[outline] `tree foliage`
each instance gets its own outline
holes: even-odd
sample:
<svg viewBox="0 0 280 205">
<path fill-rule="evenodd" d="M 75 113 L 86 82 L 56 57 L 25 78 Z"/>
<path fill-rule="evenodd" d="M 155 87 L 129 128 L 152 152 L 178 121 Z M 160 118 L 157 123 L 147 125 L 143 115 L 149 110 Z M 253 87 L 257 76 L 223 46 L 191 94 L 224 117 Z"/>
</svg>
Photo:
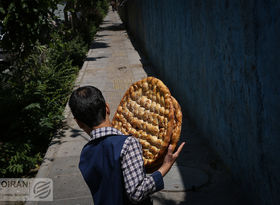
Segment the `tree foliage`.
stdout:
<svg viewBox="0 0 280 205">
<path fill-rule="evenodd" d="M 52 22 L 53 12 L 57 4 L 57 0 L 10 0 L 6 1 L 0 1 L 0 25 L 2 29 L 1 33 L 4 34 L 3 39 L 1 42 L 1 47 L 5 50 L 22 55 L 27 55 L 31 50 L 34 46 L 37 41 L 43 43 L 47 43 L 49 39 L 49 36 L 52 30 Z"/>
<path fill-rule="evenodd" d="M 68 0 L 67 3 L 66 10 L 71 13 L 73 30 L 77 34 L 81 35 L 84 41 L 90 44 L 92 40 L 93 35 L 95 34 L 98 26 L 102 21 L 103 18 L 108 11 L 108 1 L 106 0 Z"/>
</svg>

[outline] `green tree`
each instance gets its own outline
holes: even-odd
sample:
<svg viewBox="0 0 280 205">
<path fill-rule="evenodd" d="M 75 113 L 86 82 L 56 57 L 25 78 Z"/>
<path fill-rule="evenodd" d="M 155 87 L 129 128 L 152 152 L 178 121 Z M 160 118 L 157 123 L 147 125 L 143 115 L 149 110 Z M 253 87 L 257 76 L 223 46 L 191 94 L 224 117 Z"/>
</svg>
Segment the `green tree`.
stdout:
<svg viewBox="0 0 280 205">
<path fill-rule="evenodd" d="M 5 35 L 2 40 L 0 45 L 3 49 L 19 56 L 27 56 L 37 41 L 45 43 L 49 40 L 49 36 L 51 32 L 53 24 L 52 20 L 53 12 L 56 7 L 58 0 L 11 0 L 5 1 L 0 1 L 0 25 L 2 29 L 1 33 Z"/>
<path fill-rule="evenodd" d="M 95 34 L 100 23 L 102 22 L 103 18 L 108 11 L 108 1 L 106 0 L 68 0 L 67 3 L 66 10 L 67 10 L 71 13 L 72 21 L 72 27 L 76 35 L 80 35 L 84 41 L 88 44 L 90 44 L 94 35 Z"/>
</svg>

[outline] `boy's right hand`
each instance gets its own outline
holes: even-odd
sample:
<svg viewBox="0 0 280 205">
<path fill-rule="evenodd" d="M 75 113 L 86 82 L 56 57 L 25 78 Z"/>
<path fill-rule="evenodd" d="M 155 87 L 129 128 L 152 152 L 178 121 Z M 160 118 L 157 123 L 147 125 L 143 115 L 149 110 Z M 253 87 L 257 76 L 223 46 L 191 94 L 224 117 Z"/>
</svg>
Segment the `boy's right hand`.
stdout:
<svg viewBox="0 0 280 205">
<path fill-rule="evenodd" d="M 168 151 L 165 157 L 162 165 L 158 170 L 160 173 L 161 171 L 162 176 L 165 176 L 168 172 L 178 157 L 183 148 L 183 147 L 185 144 L 185 142 L 183 142 L 179 147 L 175 153 L 173 153 L 173 148 L 171 144 L 170 146 L 169 144 Z"/>
</svg>

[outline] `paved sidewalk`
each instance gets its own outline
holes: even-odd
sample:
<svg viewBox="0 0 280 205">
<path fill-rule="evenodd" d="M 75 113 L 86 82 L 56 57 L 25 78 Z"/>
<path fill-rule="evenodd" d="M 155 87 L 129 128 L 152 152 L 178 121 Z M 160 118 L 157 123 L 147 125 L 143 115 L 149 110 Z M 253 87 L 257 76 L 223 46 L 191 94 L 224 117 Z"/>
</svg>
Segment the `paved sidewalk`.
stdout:
<svg viewBox="0 0 280 205">
<path fill-rule="evenodd" d="M 242 196 L 235 187 L 230 177 L 218 158 L 205 142 L 189 127 L 186 119 L 184 119 L 183 130 L 181 139 L 188 142 L 177 162 L 170 172 L 165 178 L 165 189 L 162 191 L 153 195 L 155 205 L 160 205 L 167 204 L 171 205 L 176 204 L 242 204 L 243 201 Z M 112 116 L 115 111 L 125 91 L 131 83 L 146 77 L 148 73 L 156 76 L 147 62 L 144 58 L 140 56 L 133 46 L 117 14 L 110 11 L 103 23 L 100 30 L 97 34 L 92 47 L 88 52 L 88 56 L 80 72 L 76 82 L 76 87 L 87 85 L 92 85 L 98 87 L 103 93 L 106 100 L 110 104 Z M 48 177 L 53 179 L 54 187 L 54 202 L 34 202 L 26 204 L 47 204 L 86 205 L 93 204 L 90 193 L 78 169 L 79 156 L 82 148 L 90 138 L 79 129 L 73 119 L 68 107 L 66 107 L 65 113 L 66 119 L 65 126 L 61 131 L 53 140 L 46 154 L 45 159 L 38 173 L 37 177 Z"/>
</svg>

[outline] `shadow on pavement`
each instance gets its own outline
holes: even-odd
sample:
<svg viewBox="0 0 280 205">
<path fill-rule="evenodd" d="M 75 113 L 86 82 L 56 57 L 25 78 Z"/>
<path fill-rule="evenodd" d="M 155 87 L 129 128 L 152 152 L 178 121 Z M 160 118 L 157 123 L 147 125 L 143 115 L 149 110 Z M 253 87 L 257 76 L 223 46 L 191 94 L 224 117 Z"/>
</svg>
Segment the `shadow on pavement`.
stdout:
<svg viewBox="0 0 280 205">
<path fill-rule="evenodd" d="M 88 57 L 84 60 L 87 61 L 95 61 L 99 59 L 108 58 L 105 56 L 102 56 L 98 57 Z"/>
<path fill-rule="evenodd" d="M 110 46 L 106 43 L 102 42 L 94 41 L 91 45 L 90 49 L 93 49 L 106 48 Z"/>
<path fill-rule="evenodd" d="M 95 38 L 100 38 L 110 36 L 105 34 L 100 35 L 102 34 L 97 34 L 96 33 Z"/>
<path fill-rule="evenodd" d="M 109 26 L 101 27 L 100 30 L 105 30 L 116 31 L 120 31 L 125 30 L 125 28 L 123 24 L 122 24 L 116 23 L 118 24 L 114 24 Z"/>
<path fill-rule="evenodd" d="M 71 128 L 71 132 L 70 130 L 71 133 L 70 137 L 74 138 L 81 137 L 85 139 L 87 141 L 89 141 L 89 136 L 87 136 L 87 134 L 83 131 L 79 129 L 77 129 Z"/>
</svg>

